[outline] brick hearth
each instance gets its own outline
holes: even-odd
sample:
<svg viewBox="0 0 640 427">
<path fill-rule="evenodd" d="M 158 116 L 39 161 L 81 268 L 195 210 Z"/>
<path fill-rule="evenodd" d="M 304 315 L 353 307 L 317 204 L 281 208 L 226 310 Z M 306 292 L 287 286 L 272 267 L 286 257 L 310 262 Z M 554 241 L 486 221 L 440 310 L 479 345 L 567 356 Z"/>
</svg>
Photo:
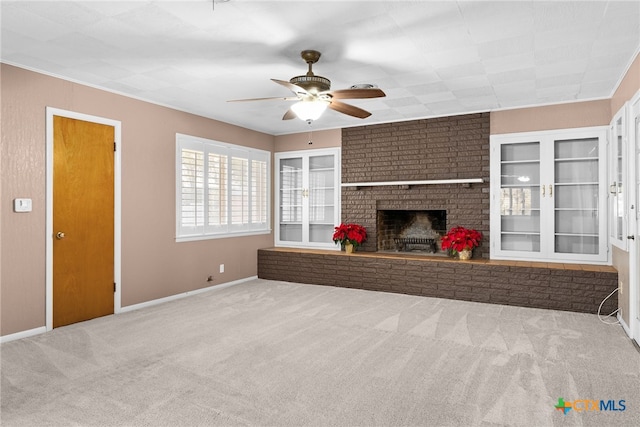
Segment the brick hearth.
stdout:
<svg viewBox="0 0 640 427">
<path fill-rule="evenodd" d="M 258 278 L 343 287 L 500 304 L 591 313 L 596 313 L 600 303 L 617 285 L 617 272 L 613 267 L 605 266 L 483 260 L 460 261 L 448 258 L 357 252 L 348 256 L 345 252 L 283 248 L 258 250 Z M 614 295 L 603 305 L 602 312 L 607 315 L 617 308 L 617 299 Z"/>
</svg>

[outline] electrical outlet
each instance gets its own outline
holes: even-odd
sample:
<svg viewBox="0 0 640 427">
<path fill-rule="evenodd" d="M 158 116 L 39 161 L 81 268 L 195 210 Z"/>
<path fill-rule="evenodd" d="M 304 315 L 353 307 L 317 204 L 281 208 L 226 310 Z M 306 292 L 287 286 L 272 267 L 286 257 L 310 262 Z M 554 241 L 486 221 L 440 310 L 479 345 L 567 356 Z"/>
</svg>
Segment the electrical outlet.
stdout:
<svg viewBox="0 0 640 427">
<path fill-rule="evenodd" d="M 224 264 L 220 264 L 219 268 L 219 272 L 222 273 L 226 272 L 225 271 L 225 266 Z"/>
</svg>

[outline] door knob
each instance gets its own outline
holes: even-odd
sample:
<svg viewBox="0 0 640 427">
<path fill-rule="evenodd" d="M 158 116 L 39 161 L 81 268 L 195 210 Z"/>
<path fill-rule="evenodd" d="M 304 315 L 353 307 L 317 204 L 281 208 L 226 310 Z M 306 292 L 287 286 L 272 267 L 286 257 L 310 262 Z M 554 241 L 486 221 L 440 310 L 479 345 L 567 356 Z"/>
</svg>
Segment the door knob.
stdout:
<svg viewBox="0 0 640 427">
<path fill-rule="evenodd" d="M 626 237 L 628 238 L 626 239 L 635 240 L 635 236 L 634 235 L 630 235 Z"/>
<path fill-rule="evenodd" d="M 56 238 L 59 240 L 63 239 L 65 237 L 65 233 L 63 232 L 57 232 L 56 234 Z"/>
</svg>

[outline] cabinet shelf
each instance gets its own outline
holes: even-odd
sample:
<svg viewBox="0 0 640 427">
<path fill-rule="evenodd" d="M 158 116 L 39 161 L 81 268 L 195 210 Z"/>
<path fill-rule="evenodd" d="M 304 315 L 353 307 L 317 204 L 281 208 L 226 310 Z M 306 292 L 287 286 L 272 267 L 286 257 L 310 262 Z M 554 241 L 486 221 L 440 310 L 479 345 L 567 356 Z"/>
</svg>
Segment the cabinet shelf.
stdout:
<svg viewBox="0 0 640 427">
<path fill-rule="evenodd" d="M 597 186 L 599 185 L 598 182 L 565 182 L 561 183 L 557 182 L 553 184 L 556 186 L 579 186 L 584 185 Z"/>
<path fill-rule="evenodd" d="M 501 164 L 539 164 L 541 160 L 537 159 L 532 159 L 528 160 L 503 160 L 499 163 Z"/>
<path fill-rule="evenodd" d="M 522 235 L 539 236 L 540 232 L 517 231 L 501 231 L 500 235 Z"/>
<path fill-rule="evenodd" d="M 573 158 L 557 158 L 553 160 L 556 162 L 577 162 L 592 161 L 596 161 L 596 163 L 599 159 L 595 157 L 577 157 Z"/>
</svg>

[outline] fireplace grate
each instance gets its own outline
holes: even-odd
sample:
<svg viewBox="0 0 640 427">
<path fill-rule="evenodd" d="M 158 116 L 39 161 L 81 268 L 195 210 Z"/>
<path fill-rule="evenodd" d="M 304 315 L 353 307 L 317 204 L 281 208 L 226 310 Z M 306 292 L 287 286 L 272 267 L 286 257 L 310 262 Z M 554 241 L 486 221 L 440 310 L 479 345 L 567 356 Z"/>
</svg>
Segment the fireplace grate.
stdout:
<svg viewBox="0 0 640 427">
<path fill-rule="evenodd" d="M 405 252 L 413 250 L 425 249 L 424 246 L 429 251 L 436 254 L 436 239 L 430 238 L 393 238 L 397 250 Z"/>
</svg>

